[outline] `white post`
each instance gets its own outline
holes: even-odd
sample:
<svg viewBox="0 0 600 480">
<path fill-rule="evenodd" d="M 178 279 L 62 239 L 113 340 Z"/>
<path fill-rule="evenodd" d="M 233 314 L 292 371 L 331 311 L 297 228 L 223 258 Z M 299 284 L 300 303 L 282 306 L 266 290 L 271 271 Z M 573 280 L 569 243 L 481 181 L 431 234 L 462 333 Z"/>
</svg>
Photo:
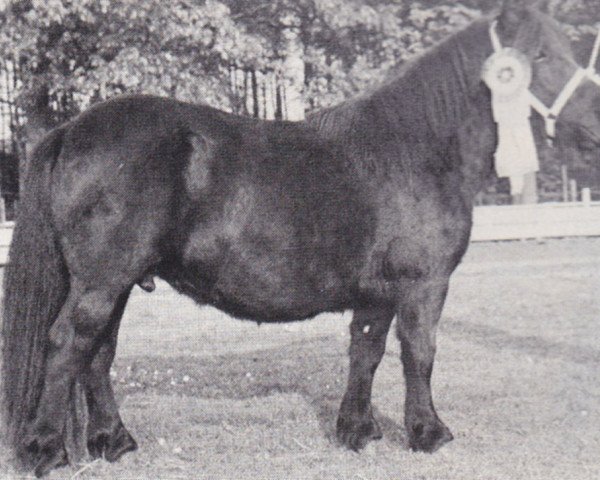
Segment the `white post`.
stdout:
<svg viewBox="0 0 600 480">
<path fill-rule="evenodd" d="M 524 186 L 521 199 L 521 204 L 534 204 L 538 203 L 537 181 L 537 177 L 536 172 L 531 172 L 524 175 Z"/>
<path fill-rule="evenodd" d="M 570 179 L 569 181 L 571 201 L 573 202 L 577 202 L 578 200 L 577 181 L 574 179 Z"/>
<path fill-rule="evenodd" d="M 569 201 L 569 196 L 568 175 L 568 170 L 566 165 L 562 165 L 561 168 L 562 186 L 562 190 L 563 202 L 566 202 L 565 203 Z"/>
<path fill-rule="evenodd" d="M 581 191 L 582 202 L 585 207 L 590 207 L 591 205 L 591 189 L 589 188 L 583 188 Z"/>
</svg>

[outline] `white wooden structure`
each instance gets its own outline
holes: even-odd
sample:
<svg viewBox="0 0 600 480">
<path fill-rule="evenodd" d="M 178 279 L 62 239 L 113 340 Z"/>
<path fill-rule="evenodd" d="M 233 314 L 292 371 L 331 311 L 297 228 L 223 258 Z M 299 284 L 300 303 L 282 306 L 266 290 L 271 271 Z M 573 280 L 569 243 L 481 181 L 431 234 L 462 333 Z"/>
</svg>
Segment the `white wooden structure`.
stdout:
<svg viewBox="0 0 600 480">
<path fill-rule="evenodd" d="M 8 249 L 12 238 L 13 222 L 7 222 L 0 225 L 0 266 L 5 265 L 8 257 Z"/>
<path fill-rule="evenodd" d="M 600 202 L 572 202 L 567 203 L 548 203 L 525 205 L 497 206 L 480 206 L 475 208 L 474 215 L 474 223 L 471 237 L 472 241 L 490 241 L 582 236 L 600 236 Z"/>
</svg>

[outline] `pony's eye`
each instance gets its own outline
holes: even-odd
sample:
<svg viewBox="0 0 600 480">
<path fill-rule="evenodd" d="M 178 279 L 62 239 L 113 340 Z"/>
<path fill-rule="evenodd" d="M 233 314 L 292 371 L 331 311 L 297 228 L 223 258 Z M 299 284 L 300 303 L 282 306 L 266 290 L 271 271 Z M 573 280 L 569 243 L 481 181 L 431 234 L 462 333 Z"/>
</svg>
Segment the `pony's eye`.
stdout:
<svg viewBox="0 0 600 480">
<path fill-rule="evenodd" d="M 547 59 L 547 56 L 545 52 L 544 51 L 540 51 L 536 56 L 534 59 L 535 62 L 539 62 L 543 61 Z"/>
</svg>

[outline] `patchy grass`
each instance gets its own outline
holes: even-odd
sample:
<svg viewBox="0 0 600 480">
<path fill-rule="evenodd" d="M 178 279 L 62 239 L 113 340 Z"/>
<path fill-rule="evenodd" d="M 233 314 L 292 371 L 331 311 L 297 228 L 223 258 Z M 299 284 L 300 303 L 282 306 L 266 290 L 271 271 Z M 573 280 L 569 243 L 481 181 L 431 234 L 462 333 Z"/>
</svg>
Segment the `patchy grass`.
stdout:
<svg viewBox="0 0 600 480">
<path fill-rule="evenodd" d="M 141 446 L 139 451 L 112 465 L 103 461 L 57 471 L 49 478 L 115 479 L 244 478 L 460 480 L 469 479 L 600 479 L 600 343 L 599 314 L 600 310 L 600 239 L 474 244 L 453 280 L 438 338 L 438 356 L 433 380 L 437 410 L 454 432 L 456 440 L 432 456 L 407 451 L 403 420 L 404 387 L 397 343 L 391 334 L 387 351 L 376 378 L 373 400 L 385 436 L 358 455 L 338 447 L 334 440 L 335 418 L 346 380 L 349 315 L 325 315 L 310 321 L 286 325 L 258 325 L 233 320 L 210 308 L 199 308 L 161 284 L 153 296 L 136 290 L 126 312 L 117 359 L 112 374 L 123 418 Z M 8 453 L 0 448 L 0 478 L 19 478 L 8 464 Z"/>
</svg>

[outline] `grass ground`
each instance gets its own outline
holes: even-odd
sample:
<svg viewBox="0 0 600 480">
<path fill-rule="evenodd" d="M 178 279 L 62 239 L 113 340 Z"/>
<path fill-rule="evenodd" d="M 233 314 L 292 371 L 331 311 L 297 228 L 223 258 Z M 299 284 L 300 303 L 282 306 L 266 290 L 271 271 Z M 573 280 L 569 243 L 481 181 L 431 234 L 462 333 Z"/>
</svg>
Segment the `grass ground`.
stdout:
<svg viewBox="0 0 600 480">
<path fill-rule="evenodd" d="M 124 420 L 140 444 L 140 450 L 111 465 L 103 461 L 57 471 L 49 478 L 114 479 L 284 479 L 498 480 L 502 479 L 589 480 L 600 478 L 600 239 L 474 244 L 453 278 L 438 337 L 438 356 L 433 381 L 437 410 L 454 432 L 456 440 L 433 455 L 408 452 L 402 415 L 404 390 L 398 346 L 392 334 L 376 378 L 373 400 L 385 437 L 358 455 L 339 448 L 334 441 L 335 415 L 344 390 L 346 376 L 349 314 L 322 316 L 310 321 L 286 325 L 258 325 L 231 320 L 215 310 L 197 307 L 162 284 L 152 296 L 136 290 L 126 311 L 113 378 Z M 0 478 L 20 478 L 9 466 L 6 450 L 0 450 Z"/>
</svg>

